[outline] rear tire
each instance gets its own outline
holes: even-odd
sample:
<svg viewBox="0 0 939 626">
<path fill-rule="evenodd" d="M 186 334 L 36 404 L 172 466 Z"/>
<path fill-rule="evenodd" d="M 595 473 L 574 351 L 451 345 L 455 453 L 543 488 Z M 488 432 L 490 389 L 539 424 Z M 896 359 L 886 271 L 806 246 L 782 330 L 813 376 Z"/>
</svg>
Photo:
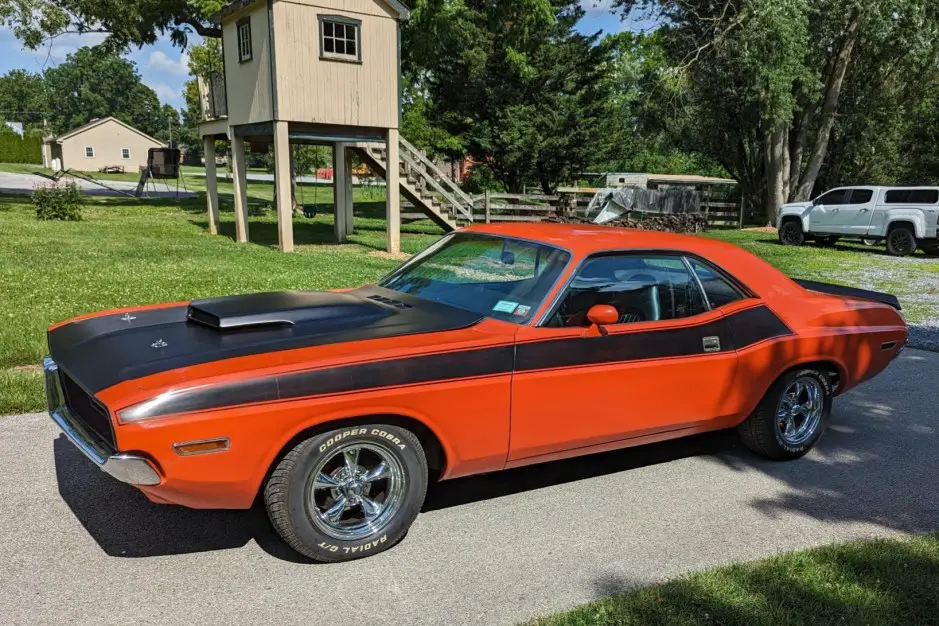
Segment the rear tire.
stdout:
<svg viewBox="0 0 939 626">
<path fill-rule="evenodd" d="M 832 404 L 831 384 L 825 373 L 814 369 L 803 369 L 787 373 L 773 385 L 750 416 L 737 427 L 744 444 L 752 451 L 771 460 L 790 460 L 802 457 L 813 448 L 824 431 L 829 421 Z"/>
<path fill-rule="evenodd" d="M 428 481 L 428 469 L 423 449 L 414 434 L 402 428 L 389 425 L 374 424 L 353 426 L 320 434 L 301 442 L 288 452 L 271 473 L 264 490 L 264 500 L 272 525 L 290 547 L 313 560 L 320 562 L 340 562 L 372 555 L 392 547 L 404 537 L 423 505 Z"/>
<path fill-rule="evenodd" d="M 801 246 L 805 240 L 805 234 L 802 229 L 801 222 L 797 219 L 789 219 L 782 224 L 778 232 L 779 241 L 784 245 Z"/>
<path fill-rule="evenodd" d="M 886 244 L 888 254 L 900 257 L 907 256 L 914 253 L 917 247 L 917 243 L 913 229 L 909 226 L 901 224 L 891 228 L 887 235 Z"/>
</svg>

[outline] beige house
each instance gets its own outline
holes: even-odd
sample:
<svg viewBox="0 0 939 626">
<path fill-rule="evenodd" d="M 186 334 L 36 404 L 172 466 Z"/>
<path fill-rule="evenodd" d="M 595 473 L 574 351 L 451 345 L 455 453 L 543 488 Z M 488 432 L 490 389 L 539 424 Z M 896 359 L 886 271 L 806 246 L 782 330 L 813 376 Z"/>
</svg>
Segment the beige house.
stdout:
<svg viewBox="0 0 939 626">
<path fill-rule="evenodd" d="M 147 165 L 148 152 L 150 148 L 162 148 L 164 144 L 114 117 L 107 117 L 94 120 L 57 137 L 46 140 L 43 146 L 43 163 L 45 167 L 57 170 L 97 171 L 106 166 L 122 166 L 128 171 L 137 171 L 139 167 Z"/>
<path fill-rule="evenodd" d="M 400 22 L 410 16 L 406 6 L 395 0 L 235 0 L 214 16 L 223 33 L 224 74 L 199 77 L 203 117 L 200 132 L 204 139 L 210 229 L 217 233 L 218 198 L 215 182 L 215 140 L 231 140 L 237 241 L 248 242 L 246 151 L 265 152 L 273 146 L 280 248 L 286 252 L 294 249 L 290 184 L 291 144 L 328 144 L 334 149 L 335 231 L 340 242 L 352 231 L 353 211 L 351 157 L 352 150 L 387 180 L 388 250 L 399 251 L 400 195 L 404 194 L 412 204 L 445 229 L 454 228 L 454 202 L 464 208 L 469 198 L 398 133 L 400 118 Z"/>
</svg>

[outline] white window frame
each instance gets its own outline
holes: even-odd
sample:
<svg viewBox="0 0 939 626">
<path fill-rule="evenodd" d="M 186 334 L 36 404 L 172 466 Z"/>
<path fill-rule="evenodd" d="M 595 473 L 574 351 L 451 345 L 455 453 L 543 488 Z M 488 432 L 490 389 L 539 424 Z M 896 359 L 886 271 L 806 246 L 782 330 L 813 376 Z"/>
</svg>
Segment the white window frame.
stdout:
<svg viewBox="0 0 939 626">
<path fill-rule="evenodd" d="M 95 158 L 95 150 L 93 146 L 85 146 L 84 150 L 85 158 Z M 90 156 L 89 154 L 89 149 L 91 152 Z"/>
<path fill-rule="evenodd" d="M 320 58 L 324 60 L 358 63 L 362 63 L 362 21 L 343 16 L 331 15 L 319 15 L 319 36 Z M 355 49 L 353 53 L 335 51 L 340 45 L 344 48 L 350 43 L 354 43 Z M 332 51 L 327 51 L 327 41 L 331 43 Z M 327 25 L 332 33 L 327 35 Z M 353 30 L 352 37 L 349 36 L 349 29 Z M 338 34 L 337 29 L 341 29 L 342 35 Z"/>
<path fill-rule="evenodd" d="M 121 158 L 125 160 L 129 160 L 132 158 L 131 153 L 131 149 L 129 148 L 122 148 L 121 151 Z M 126 155 L 125 157 L 125 153 L 126 151 Z"/>
<path fill-rule="evenodd" d="M 237 32 L 236 42 L 238 50 L 238 55 L 239 63 L 243 63 L 251 61 L 253 56 L 251 22 L 250 15 L 236 22 L 236 34 Z"/>
</svg>

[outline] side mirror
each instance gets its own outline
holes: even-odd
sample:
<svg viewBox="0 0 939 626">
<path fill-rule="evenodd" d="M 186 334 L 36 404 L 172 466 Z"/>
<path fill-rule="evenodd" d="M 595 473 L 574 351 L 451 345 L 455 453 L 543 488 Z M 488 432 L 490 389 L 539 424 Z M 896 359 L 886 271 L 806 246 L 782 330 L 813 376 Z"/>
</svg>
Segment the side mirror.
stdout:
<svg viewBox="0 0 939 626">
<path fill-rule="evenodd" d="M 501 254 L 501 262 L 506 265 L 514 265 L 515 261 L 515 257 L 514 253 L 509 251 L 503 250 Z"/>
<path fill-rule="evenodd" d="M 617 323 L 619 319 L 619 312 L 612 305 L 594 305 L 588 310 L 587 317 L 588 321 L 595 326 L 600 327 Z"/>
</svg>

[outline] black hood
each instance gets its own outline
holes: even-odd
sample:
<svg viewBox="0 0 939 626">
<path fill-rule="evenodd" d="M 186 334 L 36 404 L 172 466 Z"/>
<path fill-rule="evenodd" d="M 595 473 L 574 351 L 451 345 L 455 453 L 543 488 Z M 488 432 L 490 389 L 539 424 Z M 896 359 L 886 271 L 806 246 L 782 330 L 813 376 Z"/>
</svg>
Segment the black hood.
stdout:
<svg viewBox="0 0 939 626">
<path fill-rule="evenodd" d="M 180 368 L 229 358 L 336 343 L 454 330 L 474 325 L 482 319 L 479 314 L 372 286 L 348 292 L 284 292 L 235 296 L 194 301 L 190 305 L 101 316 L 66 324 L 48 332 L 50 354 L 60 367 L 90 393 L 94 394 L 121 382 Z"/>
</svg>

